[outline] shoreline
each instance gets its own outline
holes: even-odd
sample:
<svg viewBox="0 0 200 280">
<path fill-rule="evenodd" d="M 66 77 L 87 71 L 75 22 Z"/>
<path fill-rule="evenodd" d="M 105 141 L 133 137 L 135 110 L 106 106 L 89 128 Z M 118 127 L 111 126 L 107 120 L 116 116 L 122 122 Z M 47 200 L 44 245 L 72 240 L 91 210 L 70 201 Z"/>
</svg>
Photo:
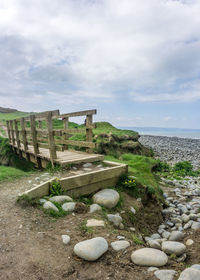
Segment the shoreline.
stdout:
<svg viewBox="0 0 200 280">
<path fill-rule="evenodd" d="M 150 148 L 154 151 L 154 156 L 162 161 L 168 162 L 170 164 L 175 164 L 176 162 L 183 161 L 187 161 L 191 162 L 194 168 L 196 169 L 200 168 L 200 139 L 189 138 L 185 138 L 170 136 L 145 135 L 140 135 L 139 142 L 146 147 Z"/>
</svg>

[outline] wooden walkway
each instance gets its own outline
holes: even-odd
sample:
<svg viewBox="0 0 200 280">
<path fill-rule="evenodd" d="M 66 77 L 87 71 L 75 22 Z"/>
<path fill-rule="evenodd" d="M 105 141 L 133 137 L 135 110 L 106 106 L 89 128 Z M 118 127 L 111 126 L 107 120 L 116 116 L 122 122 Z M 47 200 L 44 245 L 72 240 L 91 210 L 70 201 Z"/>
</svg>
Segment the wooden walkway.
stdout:
<svg viewBox="0 0 200 280">
<path fill-rule="evenodd" d="M 49 161 L 53 167 L 55 163 L 64 166 L 71 164 L 78 164 L 84 162 L 102 161 L 104 159 L 103 155 L 95 154 L 92 152 L 96 145 L 93 141 L 93 135 L 92 130 L 95 126 L 92 122 L 92 118 L 93 114 L 96 114 L 96 110 L 76 112 L 60 115 L 59 111 L 57 110 L 34 115 L 28 117 L 7 121 L 7 132 L 10 143 L 16 153 L 21 157 L 23 157 L 32 162 L 39 167 L 46 167 Z M 85 123 L 85 127 L 77 128 L 69 128 L 69 117 L 78 117 L 80 116 L 86 116 Z M 85 133 L 85 137 L 86 141 L 80 141 L 70 140 L 71 136 L 78 133 L 79 134 Z M 63 128 L 58 129 L 54 128 L 55 120 L 59 120 L 59 124 L 63 122 Z M 84 147 L 86 151 L 85 152 L 69 149 L 69 145 L 71 148 L 76 147 Z"/>
</svg>

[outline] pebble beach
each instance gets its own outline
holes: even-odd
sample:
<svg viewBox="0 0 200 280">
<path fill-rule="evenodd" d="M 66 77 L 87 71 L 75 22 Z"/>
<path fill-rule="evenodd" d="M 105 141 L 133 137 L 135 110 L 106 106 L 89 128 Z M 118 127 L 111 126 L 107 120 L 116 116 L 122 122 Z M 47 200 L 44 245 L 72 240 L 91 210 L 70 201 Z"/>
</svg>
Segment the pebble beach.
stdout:
<svg viewBox="0 0 200 280">
<path fill-rule="evenodd" d="M 195 169 L 200 168 L 200 139 L 182 138 L 177 137 L 157 136 L 145 135 L 141 135 L 139 139 L 139 142 L 145 146 L 149 148 L 152 148 L 155 157 L 161 159 L 159 160 L 167 162 L 170 164 L 175 164 L 176 162 L 183 161 L 190 161 Z"/>
</svg>

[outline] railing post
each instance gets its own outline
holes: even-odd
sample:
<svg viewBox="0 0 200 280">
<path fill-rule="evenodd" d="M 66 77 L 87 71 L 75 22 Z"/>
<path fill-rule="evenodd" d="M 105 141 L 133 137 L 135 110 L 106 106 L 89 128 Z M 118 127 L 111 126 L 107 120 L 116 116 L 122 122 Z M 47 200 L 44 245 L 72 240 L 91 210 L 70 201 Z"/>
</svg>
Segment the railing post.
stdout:
<svg viewBox="0 0 200 280">
<path fill-rule="evenodd" d="M 10 123 L 11 136 L 13 148 L 15 151 L 15 146 L 14 148 L 15 144 L 15 139 L 13 127 L 13 121 L 11 120 L 9 121 Z"/>
<path fill-rule="evenodd" d="M 86 141 L 91 142 L 92 142 L 93 138 L 92 127 L 91 129 L 92 125 L 92 115 L 86 115 Z M 91 148 L 87 148 L 86 150 L 89 154 L 90 152 L 91 154 L 92 150 Z"/>
<path fill-rule="evenodd" d="M 18 123 L 16 119 L 15 118 L 14 123 L 15 134 L 16 136 L 17 148 L 19 156 L 21 157 L 20 142 L 19 136 Z"/>
<path fill-rule="evenodd" d="M 48 136 L 49 150 L 51 163 L 54 168 L 54 159 L 57 159 L 56 149 L 54 137 L 53 132 L 52 116 L 52 112 L 49 112 L 46 119 L 47 124 Z"/>
<path fill-rule="evenodd" d="M 22 135 L 23 142 L 25 154 L 26 154 L 26 158 L 29 162 L 30 161 L 30 157 L 28 153 L 28 148 L 27 139 L 25 127 L 25 122 L 24 118 L 21 118 L 20 120 Z"/>
<path fill-rule="evenodd" d="M 35 124 L 35 115 L 31 115 L 30 118 L 31 130 L 32 140 L 34 151 L 36 163 L 39 168 L 41 167 L 41 161 L 39 157 L 37 155 L 39 154 L 39 150 L 37 140 L 37 134 Z"/>
<path fill-rule="evenodd" d="M 40 120 L 38 120 L 38 128 L 41 129 L 42 129 L 42 121 Z"/>
<path fill-rule="evenodd" d="M 7 128 L 7 132 L 9 141 L 10 144 L 11 142 L 11 134 L 10 130 L 9 121 L 6 121 Z"/>
<path fill-rule="evenodd" d="M 64 123 L 64 129 L 68 129 L 69 127 L 69 118 L 67 117 L 63 119 Z M 65 133 L 64 139 L 67 140 L 68 140 L 68 136 L 66 132 Z M 64 150 L 68 150 L 68 146 L 66 143 L 64 146 Z"/>
</svg>

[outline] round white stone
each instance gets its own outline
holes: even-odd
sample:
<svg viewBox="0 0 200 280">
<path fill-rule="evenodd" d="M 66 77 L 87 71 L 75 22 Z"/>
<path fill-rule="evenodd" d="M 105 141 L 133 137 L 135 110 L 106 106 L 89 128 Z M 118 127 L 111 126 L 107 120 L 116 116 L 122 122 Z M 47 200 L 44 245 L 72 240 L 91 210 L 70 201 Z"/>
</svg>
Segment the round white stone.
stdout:
<svg viewBox="0 0 200 280">
<path fill-rule="evenodd" d="M 176 275 L 176 271 L 174 270 L 158 270 L 154 272 L 154 274 L 156 277 L 157 278 L 160 280 L 173 280 L 175 275 Z"/>
<path fill-rule="evenodd" d="M 190 246 L 195 242 L 191 239 L 188 239 L 185 244 L 188 246 Z"/>
<path fill-rule="evenodd" d="M 93 197 L 93 202 L 101 205 L 111 209 L 112 208 L 116 206 L 118 202 L 120 197 L 118 192 L 112 189 L 104 189 L 96 193 Z"/>
<path fill-rule="evenodd" d="M 67 202 L 62 205 L 62 209 L 65 211 L 74 211 L 76 204 L 77 203 L 71 202 Z"/>
<path fill-rule="evenodd" d="M 87 222 L 86 226 L 89 227 L 100 227 L 98 226 L 103 227 L 105 226 L 105 224 L 103 220 L 91 219 L 89 220 L 87 220 Z"/>
<path fill-rule="evenodd" d="M 164 241 L 162 244 L 162 251 L 163 251 L 167 254 L 171 255 L 172 254 L 176 254 L 174 255 L 179 256 L 186 252 L 186 246 L 182 243 L 174 241 Z"/>
<path fill-rule="evenodd" d="M 70 236 L 68 235 L 62 235 L 62 240 L 64 244 L 68 244 L 70 241 Z"/>
<path fill-rule="evenodd" d="M 169 241 L 179 241 L 183 239 L 184 238 L 184 234 L 182 232 L 178 231 L 172 231 L 170 237 L 169 236 Z"/>
<path fill-rule="evenodd" d="M 200 270 L 198 270 L 194 268 L 188 268 L 183 271 L 178 279 L 179 280 L 199 280 L 200 278 Z"/>
<path fill-rule="evenodd" d="M 74 253 L 81 258 L 88 261 L 94 261 L 96 260 L 104 254 L 108 249 L 108 244 L 106 240 L 104 238 L 100 237 L 96 237 L 96 238 L 91 239 L 80 242 L 75 245 L 74 249 Z"/>
<path fill-rule="evenodd" d="M 72 201 L 74 200 L 70 197 L 66 195 L 60 195 L 58 196 L 54 196 L 49 199 L 51 202 L 56 202 L 61 203 L 65 201 Z"/>
<path fill-rule="evenodd" d="M 166 254 L 163 252 L 159 250 L 150 248 L 143 248 L 133 252 L 131 256 L 131 259 L 135 264 L 143 266 L 153 266 L 158 267 L 163 266 L 168 262 L 168 258 Z"/>
<path fill-rule="evenodd" d="M 112 246 L 113 250 L 118 251 L 123 250 L 129 247 L 130 245 L 131 244 L 127 241 L 123 240 L 119 241 L 116 241 L 111 243 L 111 248 Z"/>
<path fill-rule="evenodd" d="M 91 206 L 90 204 L 90 208 L 89 212 L 92 213 L 99 211 L 102 209 L 100 205 L 96 204 L 92 204 Z"/>
<path fill-rule="evenodd" d="M 43 205 L 43 208 L 46 209 L 55 210 L 53 211 L 59 212 L 58 208 L 51 202 L 50 201 L 46 201 Z"/>
</svg>

